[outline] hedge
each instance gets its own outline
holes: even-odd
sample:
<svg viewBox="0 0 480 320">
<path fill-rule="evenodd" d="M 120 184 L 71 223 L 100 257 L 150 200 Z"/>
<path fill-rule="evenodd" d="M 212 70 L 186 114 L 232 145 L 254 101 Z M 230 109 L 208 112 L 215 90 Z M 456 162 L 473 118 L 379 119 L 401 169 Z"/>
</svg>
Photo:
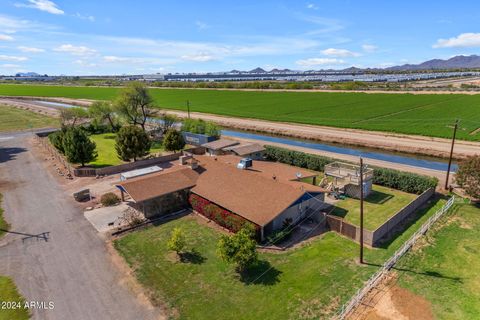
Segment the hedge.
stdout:
<svg viewBox="0 0 480 320">
<path fill-rule="evenodd" d="M 222 208 L 206 199 L 195 194 L 190 194 L 189 198 L 189 202 L 192 207 L 195 211 L 216 222 L 216 223 L 229 230 L 236 233 L 246 225 L 249 224 L 253 226 L 253 223 L 229 211 Z"/>
<path fill-rule="evenodd" d="M 375 184 L 410 193 L 420 194 L 430 188 L 435 188 L 438 183 L 438 179 L 436 178 L 390 169 L 375 167 L 371 167 L 374 169 L 373 182 Z M 337 161 L 337 159 L 290 150 L 272 146 L 266 146 L 266 156 L 267 160 L 276 161 L 283 163 L 316 171 L 323 172 L 325 165 Z"/>
</svg>

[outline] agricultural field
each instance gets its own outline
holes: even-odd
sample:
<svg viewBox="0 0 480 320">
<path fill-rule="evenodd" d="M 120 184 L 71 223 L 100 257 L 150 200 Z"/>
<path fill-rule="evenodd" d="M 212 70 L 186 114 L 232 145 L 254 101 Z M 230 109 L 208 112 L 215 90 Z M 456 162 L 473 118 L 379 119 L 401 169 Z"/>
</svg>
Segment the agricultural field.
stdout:
<svg viewBox="0 0 480 320">
<path fill-rule="evenodd" d="M 2 105 L 0 108 L 0 132 L 31 129 L 35 128 L 58 127 L 59 123 L 58 119 L 53 118 L 42 115 L 29 111 L 7 106 Z"/>
<path fill-rule="evenodd" d="M 151 92 L 159 108 L 185 110 L 186 99 L 190 101 L 192 111 L 239 117 L 245 117 L 276 121 L 281 121 L 338 127 L 353 128 L 440 137 L 450 137 L 452 133 L 452 124 L 456 118 L 462 120 L 458 135 L 459 139 L 480 141 L 480 132 L 475 130 L 480 127 L 480 95 L 444 94 L 390 94 L 311 92 L 271 92 L 181 89 L 160 89 L 152 88 Z M 0 95 L 57 97 L 95 99 L 113 99 L 121 88 L 103 87 L 79 87 L 24 85 L 8 85 L 0 85 Z"/>
<path fill-rule="evenodd" d="M 368 197 L 365 198 L 364 205 L 364 224 L 365 228 L 371 231 L 374 231 L 400 210 L 416 198 L 417 195 L 408 193 L 393 189 L 377 185 L 373 185 L 373 190 Z M 348 198 L 344 200 L 340 200 L 334 204 L 335 208 L 332 212 L 332 214 L 343 218 L 348 222 L 358 226 L 360 225 L 360 203 L 358 199 Z"/>
<path fill-rule="evenodd" d="M 463 204 L 456 206 L 455 213 L 443 218 L 437 226 L 420 245 L 417 249 L 408 254 L 395 269 L 398 276 L 398 285 L 426 299 L 430 304 L 435 319 L 478 319 L 480 312 L 480 281 L 477 273 L 480 268 L 480 235 L 478 231 L 480 227 L 480 206 Z"/>
<path fill-rule="evenodd" d="M 260 263 L 251 269 L 241 277 L 234 272 L 233 267 L 224 263 L 216 256 L 216 245 L 220 235 L 218 229 L 210 227 L 203 219 L 193 216 L 188 216 L 157 226 L 131 233 L 115 241 L 114 245 L 132 268 L 140 283 L 147 289 L 153 302 L 157 304 L 166 303 L 171 313 L 180 319 L 285 319 L 286 314 L 292 319 L 330 319 L 338 309 L 377 269 L 390 255 L 420 227 L 422 223 L 444 204 L 443 200 L 436 199 L 430 203 L 430 207 L 419 212 L 417 220 L 410 225 L 408 229 L 392 241 L 377 249 L 367 249 L 365 254 L 368 264 L 362 266 L 358 265 L 358 244 L 333 232 L 329 232 L 297 248 L 281 253 L 259 253 Z M 184 262 L 177 261 L 167 249 L 166 244 L 174 227 L 180 227 L 185 231 L 188 255 Z"/>
<path fill-rule="evenodd" d="M 97 168 L 116 165 L 122 164 L 124 162 L 118 158 L 115 147 L 115 140 L 116 134 L 112 133 L 106 133 L 104 134 L 99 134 L 91 135 L 90 139 L 96 143 L 96 148 L 98 155 L 96 160 L 87 164 Z M 150 154 L 162 153 L 163 149 L 162 145 L 158 142 L 154 142 L 150 150 Z"/>
</svg>

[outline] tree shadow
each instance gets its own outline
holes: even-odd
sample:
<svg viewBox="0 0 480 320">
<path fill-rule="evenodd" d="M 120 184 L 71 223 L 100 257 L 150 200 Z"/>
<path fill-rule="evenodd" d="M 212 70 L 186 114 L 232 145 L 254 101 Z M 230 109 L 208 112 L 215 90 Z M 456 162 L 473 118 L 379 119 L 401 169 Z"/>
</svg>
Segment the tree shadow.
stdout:
<svg viewBox="0 0 480 320">
<path fill-rule="evenodd" d="M 335 206 L 334 209 L 328 214 L 338 217 L 343 218 L 347 215 L 349 211 L 343 208 Z"/>
<path fill-rule="evenodd" d="M 426 276 L 438 278 L 442 279 L 451 280 L 462 284 L 464 280 L 460 277 L 454 277 L 445 275 L 439 272 L 430 270 L 422 271 L 417 271 L 405 268 L 397 267 L 393 267 L 392 269 L 403 272 L 413 273 Z"/>
<path fill-rule="evenodd" d="M 279 281 L 279 276 L 282 272 L 277 269 L 271 265 L 268 261 L 261 260 L 244 271 L 240 274 L 240 280 L 244 283 L 248 285 L 262 285 L 269 286 L 277 284 Z"/>
<path fill-rule="evenodd" d="M 394 197 L 392 194 L 390 194 L 374 190 L 365 198 L 365 202 L 376 204 L 383 204 L 385 203 Z"/>
<path fill-rule="evenodd" d="M 183 252 L 182 251 L 179 255 L 180 257 L 180 261 L 184 263 L 199 264 L 203 264 L 206 260 L 206 258 L 201 255 L 196 249 L 192 249 L 191 251 Z"/>
<path fill-rule="evenodd" d="M 26 148 L 12 147 L 8 147 L 6 148 L 0 148 L 0 163 L 2 163 L 10 161 L 15 160 L 18 154 L 28 151 L 27 150 Z"/>
</svg>

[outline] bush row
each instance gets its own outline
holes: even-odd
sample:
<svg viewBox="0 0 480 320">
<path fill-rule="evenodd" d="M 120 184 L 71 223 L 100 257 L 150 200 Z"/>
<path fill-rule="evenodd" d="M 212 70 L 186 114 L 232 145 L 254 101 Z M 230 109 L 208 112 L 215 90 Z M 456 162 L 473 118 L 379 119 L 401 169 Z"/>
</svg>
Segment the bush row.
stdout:
<svg viewBox="0 0 480 320">
<path fill-rule="evenodd" d="M 189 195 L 189 202 L 193 209 L 197 212 L 214 221 L 218 224 L 227 229 L 235 233 L 247 225 L 254 226 L 251 222 L 231 212 L 220 207 L 204 198 L 194 194 Z"/>
<path fill-rule="evenodd" d="M 379 185 L 399 190 L 410 193 L 420 194 L 430 188 L 435 188 L 438 183 L 438 179 L 436 178 L 410 173 L 400 171 L 392 169 L 373 167 L 374 169 L 373 183 Z M 324 171 L 325 165 L 337 161 L 336 159 L 286 149 L 272 146 L 266 146 L 266 156 L 269 161 L 277 161 L 283 163 L 316 171 Z"/>
</svg>

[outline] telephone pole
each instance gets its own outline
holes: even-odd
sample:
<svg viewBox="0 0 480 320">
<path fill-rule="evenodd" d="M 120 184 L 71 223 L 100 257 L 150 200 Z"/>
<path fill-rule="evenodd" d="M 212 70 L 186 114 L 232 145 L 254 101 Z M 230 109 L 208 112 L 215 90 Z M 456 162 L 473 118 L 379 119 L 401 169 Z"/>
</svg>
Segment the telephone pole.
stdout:
<svg viewBox="0 0 480 320">
<path fill-rule="evenodd" d="M 458 124 L 459 120 L 457 119 L 454 126 L 454 130 L 451 144 L 451 148 L 450 153 L 448 166 L 446 176 L 445 186 L 445 190 L 448 190 L 449 182 L 449 177 L 453 155 L 454 146 L 456 137 L 456 133 L 458 128 Z"/>
<path fill-rule="evenodd" d="M 364 229 L 364 197 L 363 178 L 363 174 L 364 168 L 363 163 L 363 159 L 364 158 L 360 157 L 360 263 L 363 264 L 364 262 L 364 258 L 363 260 L 364 254 L 364 241 L 363 237 Z"/>
<path fill-rule="evenodd" d="M 187 108 L 188 117 L 190 120 L 190 103 L 188 99 L 186 102 Z"/>
</svg>

